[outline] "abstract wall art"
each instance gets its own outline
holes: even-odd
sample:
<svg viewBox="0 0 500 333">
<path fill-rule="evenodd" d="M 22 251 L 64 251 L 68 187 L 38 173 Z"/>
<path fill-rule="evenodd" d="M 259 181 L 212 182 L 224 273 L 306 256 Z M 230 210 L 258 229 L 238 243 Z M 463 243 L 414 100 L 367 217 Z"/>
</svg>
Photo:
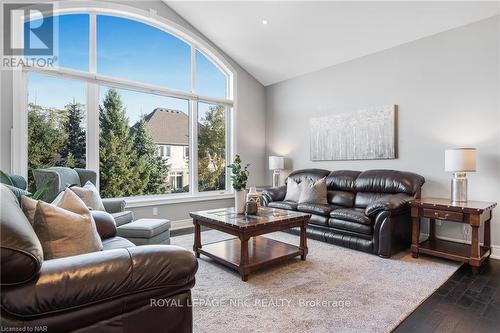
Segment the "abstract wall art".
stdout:
<svg viewBox="0 0 500 333">
<path fill-rule="evenodd" d="M 348 112 L 313 118 L 310 119 L 310 157 L 312 161 L 344 160 L 397 159 L 397 105 L 386 106 L 374 107 L 352 112 Z"/>
</svg>

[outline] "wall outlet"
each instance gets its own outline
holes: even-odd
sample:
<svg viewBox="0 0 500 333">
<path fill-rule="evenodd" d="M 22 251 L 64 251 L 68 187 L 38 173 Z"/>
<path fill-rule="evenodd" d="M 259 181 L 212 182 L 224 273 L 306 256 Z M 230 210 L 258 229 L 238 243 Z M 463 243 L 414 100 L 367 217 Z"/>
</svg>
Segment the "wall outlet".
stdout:
<svg viewBox="0 0 500 333">
<path fill-rule="evenodd" d="M 158 216 L 158 208 L 157 207 L 153 207 L 152 215 L 154 216 Z"/>
</svg>

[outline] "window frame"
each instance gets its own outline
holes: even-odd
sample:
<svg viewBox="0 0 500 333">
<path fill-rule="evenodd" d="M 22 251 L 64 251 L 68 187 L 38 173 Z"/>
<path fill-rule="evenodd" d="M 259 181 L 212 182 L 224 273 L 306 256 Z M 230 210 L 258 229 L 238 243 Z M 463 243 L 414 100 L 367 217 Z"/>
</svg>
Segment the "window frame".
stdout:
<svg viewBox="0 0 500 333">
<path fill-rule="evenodd" d="M 229 198 L 234 192 L 229 181 L 229 173 L 226 173 L 226 189 L 222 191 L 198 192 L 197 167 L 197 138 L 198 102 L 224 105 L 227 109 L 226 124 L 226 161 L 232 160 L 234 155 L 236 106 L 235 92 L 236 72 L 228 61 L 211 45 L 187 29 L 165 18 L 158 16 L 154 10 L 146 11 L 125 5 L 109 3 L 98 3 L 91 1 L 74 3 L 60 3 L 52 15 L 89 14 L 89 72 L 66 68 L 43 68 L 31 67 L 13 72 L 13 118 L 12 141 L 12 169 L 15 173 L 27 176 L 28 157 L 27 152 L 27 111 L 28 100 L 27 95 L 28 73 L 35 73 L 86 82 L 87 104 L 87 164 L 86 168 L 95 171 L 99 176 L 99 87 L 104 86 L 126 89 L 163 96 L 187 99 L 189 106 L 188 114 L 190 127 L 189 164 L 190 189 L 188 193 L 173 194 L 143 195 L 123 198 L 135 206 L 157 202 L 177 202 L 184 198 L 188 201 Z M 109 15 L 129 19 L 152 26 L 174 36 L 189 45 L 191 49 L 191 92 L 184 91 L 97 74 L 97 35 L 96 21 L 97 15 Z M 226 76 L 226 99 L 198 95 L 195 90 L 196 84 L 196 51 L 201 52 Z"/>
</svg>

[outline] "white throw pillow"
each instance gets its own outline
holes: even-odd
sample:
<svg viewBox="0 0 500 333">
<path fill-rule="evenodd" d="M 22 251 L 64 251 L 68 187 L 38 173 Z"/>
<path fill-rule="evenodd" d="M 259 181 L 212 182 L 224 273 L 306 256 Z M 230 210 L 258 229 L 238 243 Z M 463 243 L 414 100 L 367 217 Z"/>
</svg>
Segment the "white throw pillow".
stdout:
<svg viewBox="0 0 500 333">
<path fill-rule="evenodd" d="M 315 182 L 311 179 L 307 179 L 301 182 L 300 191 L 300 195 L 298 203 L 308 203 L 323 204 L 327 204 L 327 194 L 326 177 L 323 177 Z"/>
<path fill-rule="evenodd" d="M 88 208 L 92 210 L 105 211 L 104 205 L 97 189 L 93 183 L 89 181 L 82 187 L 74 186 L 70 187 L 70 189 L 86 204 Z"/>
<path fill-rule="evenodd" d="M 299 201 L 301 189 L 300 188 L 300 182 L 297 182 L 293 179 L 289 178 L 287 184 L 287 190 L 286 195 L 284 201 L 288 201 L 297 202 Z"/>
</svg>

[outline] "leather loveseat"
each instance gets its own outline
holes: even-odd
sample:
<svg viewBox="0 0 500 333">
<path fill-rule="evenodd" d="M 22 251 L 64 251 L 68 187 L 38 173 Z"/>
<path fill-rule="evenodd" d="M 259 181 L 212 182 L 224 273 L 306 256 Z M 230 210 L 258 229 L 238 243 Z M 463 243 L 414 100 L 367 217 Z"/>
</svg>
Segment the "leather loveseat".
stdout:
<svg viewBox="0 0 500 333">
<path fill-rule="evenodd" d="M 287 185 L 263 191 L 263 201 L 266 206 L 290 210 L 295 210 L 312 214 L 307 231 L 310 238 L 366 252 L 377 254 L 382 257 L 388 257 L 400 250 L 408 248 L 411 242 L 411 223 L 409 201 L 420 196 L 421 188 L 425 181 L 422 176 L 409 172 L 390 170 L 370 170 L 362 172 L 345 170 L 337 171 L 331 171 L 319 169 L 306 169 L 292 172 L 287 179 L 293 179 L 298 182 L 308 178 L 315 181 L 326 176 L 328 204 L 298 203 L 285 200 Z"/>
<path fill-rule="evenodd" d="M 44 261 L 42 247 L 33 229 L 20 208 L 17 199 L 6 186 L 0 184 L 1 286 L 1 330 L 13 332 L 18 328 L 25 332 L 164 332 L 192 332 L 191 289 L 194 285 L 197 261 L 191 252 L 175 246 L 159 245 L 134 246 L 130 241 L 116 236 L 115 221 L 109 213 L 96 211 L 92 213 L 104 247 L 102 251 Z"/>
</svg>

